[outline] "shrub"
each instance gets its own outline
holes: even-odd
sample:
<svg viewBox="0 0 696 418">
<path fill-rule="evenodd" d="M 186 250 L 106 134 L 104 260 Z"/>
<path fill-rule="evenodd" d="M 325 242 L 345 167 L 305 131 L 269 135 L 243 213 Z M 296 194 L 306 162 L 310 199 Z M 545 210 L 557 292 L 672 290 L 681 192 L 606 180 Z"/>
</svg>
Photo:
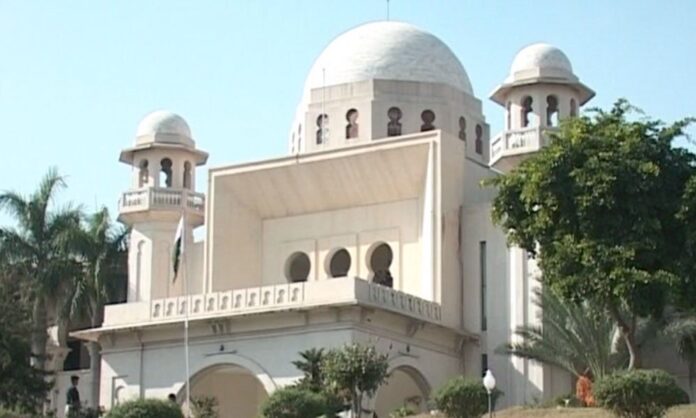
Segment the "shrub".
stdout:
<svg viewBox="0 0 696 418">
<path fill-rule="evenodd" d="M 389 417 L 392 418 L 400 418 L 409 417 L 418 413 L 414 408 L 407 406 L 403 406 L 391 412 Z"/>
<path fill-rule="evenodd" d="M 598 405 L 613 412 L 616 416 L 624 418 L 658 418 L 663 416 L 668 408 L 675 405 L 689 403 L 689 396 L 676 383 L 673 377 L 663 370 L 633 370 L 606 376 L 597 381 L 594 386 L 594 394 Z"/>
<path fill-rule="evenodd" d="M 218 418 L 219 415 L 217 410 L 218 406 L 218 400 L 214 397 L 203 396 L 199 397 L 195 397 L 191 399 L 192 409 L 192 414 L 194 418 Z"/>
<path fill-rule="evenodd" d="M 140 399 L 129 401 L 115 407 L 108 412 L 105 418 L 183 418 L 182 411 L 178 405 L 168 400 L 150 399 Z"/>
<path fill-rule="evenodd" d="M 480 381 L 467 379 L 462 376 L 459 376 L 449 381 L 435 393 L 433 400 L 437 409 L 444 413 L 448 418 L 478 418 L 488 411 L 488 395 L 486 390 Z M 502 392 L 496 389 L 491 395 L 494 406 L 497 398 L 501 396 Z"/>
<path fill-rule="evenodd" d="M 334 400 L 331 396 L 326 394 L 313 392 L 305 388 L 293 387 L 288 387 L 277 390 L 269 397 L 264 402 L 261 408 L 261 413 L 264 418 L 311 418 L 323 415 L 334 416 L 332 412 L 336 412 Z"/>
</svg>

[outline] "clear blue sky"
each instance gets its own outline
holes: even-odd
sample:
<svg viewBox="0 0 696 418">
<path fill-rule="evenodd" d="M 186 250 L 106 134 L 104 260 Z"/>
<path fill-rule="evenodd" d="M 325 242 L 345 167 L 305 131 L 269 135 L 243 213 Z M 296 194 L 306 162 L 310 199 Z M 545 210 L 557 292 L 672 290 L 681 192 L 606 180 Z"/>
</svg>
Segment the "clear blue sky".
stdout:
<svg viewBox="0 0 696 418">
<path fill-rule="evenodd" d="M 173 110 L 186 118 L 200 147 L 210 152 L 209 167 L 282 155 L 286 152 L 286 138 L 305 77 L 315 57 L 332 38 L 357 24 L 386 18 L 386 0 L 368 0 L 108 1 L 56 1 L 0 0 L 0 190 L 31 191 L 49 166 L 57 166 L 68 178 L 69 188 L 60 201 L 73 200 L 91 211 L 96 203 L 115 209 L 120 192 L 129 187 L 130 168 L 117 162 L 119 151 L 132 143 L 138 121 L 149 111 L 162 108 Z M 626 97 L 651 115 L 667 120 L 696 114 L 696 1 L 595 0 L 591 1 L 391 0 L 391 18 L 419 25 L 444 40 L 464 64 L 493 132 L 499 131 L 503 120 L 502 110 L 487 99 L 488 93 L 505 77 L 514 54 L 524 45 L 541 40 L 554 44 L 565 51 L 582 81 L 598 91 L 592 105 L 607 107 L 618 97 Z M 208 173 L 199 171 L 198 190 L 205 189 Z"/>
</svg>

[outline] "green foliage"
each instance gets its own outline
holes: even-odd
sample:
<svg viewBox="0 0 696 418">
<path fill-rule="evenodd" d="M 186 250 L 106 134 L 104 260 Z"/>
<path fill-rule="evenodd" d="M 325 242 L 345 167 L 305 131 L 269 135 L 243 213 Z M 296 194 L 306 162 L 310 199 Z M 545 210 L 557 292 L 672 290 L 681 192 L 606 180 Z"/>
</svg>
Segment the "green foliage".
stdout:
<svg viewBox="0 0 696 418">
<path fill-rule="evenodd" d="M 100 408 L 82 408 L 78 410 L 71 410 L 68 414 L 66 418 L 98 418 L 104 415 L 104 411 Z"/>
<path fill-rule="evenodd" d="M 0 227 L 0 257 L 4 269 L 8 269 L 21 278 L 30 282 L 30 293 L 32 305 L 33 328 L 32 341 L 33 361 L 40 370 L 44 367 L 47 333 L 47 304 L 49 300 L 59 300 L 65 289 L 65 281 L 81 273 L 81 266 L 72 256 L 74 249 L 74 239 L 80 226 L 81 212 L 69 206 L 59 209 L 55 209 L 51 207 L 57 192 L 66 185 L 55 169 L 50 169 L 41 181 L 36 191 L 27 197 L 15 192 L 5 192 L 0 195 L 0 207 L 15 219 L 15 227 Z"/>
<path fill-rule="evenodd" d="M 593 389 L 595 398 L 599 406 L 610 410 L 619 417 L 626 418 L 658 418 L 663 416 L 668 408 L 676 405 L 689 403 L 689 396 L 677 384 L 673 377 L 663 370 L 633 370 L 607 376 L 597 381 Z"/>
<path fill-rule="evenodd" d="M 107 413 L 106 418 L 183 418 L 182 411 L 178 405 L 168 400 L 152 399 L 137 399 L 139 400 L 128 401 L 113 408 Z"/>
<path fill-rule="evenodd" d="M 277 390 L 265 400 L 261 407 L 261 413 L 264 418 L 312 418 L 324 415 L 329 416 L 334 416 L 335 408 L 334 401 L 330 395 L 314 392 L 306 388 L 296 387 L 287 387 Z"/>
<path fill-rule="evenodd" d="M 389 416 L 391 418 L 401 418 L 408 417 L 414 415 L 418 413 L 415 409 L 409 406 L 403 406 L 391 412 Z"/>
<path fill-rule="evenodd" d="M 552 289 L 546 288 L 543 293 L 537 291 L 535 305 L 543 309 L 540 326 L 524 326 L 517 329 L 515 333 L 520 338 L 520 342 L 511 343 L 497 349 L 497 352 L 537 361 L 559 367 L 578 377 L 590 371 L 596 379 L 627 364 L 625 352 L 614 351 L 614 339 L 616 327 L 612 320 L 593 304 L 587 302 L 579 303 L 565 300 Z"/>
<path fill-rule="evenodd" d="M 339 349 L 333 349 L 326 354 L 322 363 L 323 374 L 329 387 L 336 393 L 342 394 L 351 405 L 351 409 L 355 415 L 362 413 L 362 401 L 365 395 L 373 396 L 377 390 L 387 379 L 388 360 L 386 355 L 378 353 L 375 347 L 356 344 L 351 344 Z"/>
<path fill-rule="evenodd" d="M 217 409 L 218 407 L 218 402 L 215 397 L 205 396 L 201 396 L 199 397 L 193 397 L 191 400 L 192 406 L 192 410 L 193 418 L 218 418 L 219 414 Z"/>
<path fill-rule="evenodd" d="M 299 353 L 301 360 L 296 360 L 291 363 L 304 374 L 303 378 L 299 381 L 298 386 L 306 388 L 316 392 L 321 390 L 323 386 L 323 379 L 322 364 L 324 357 L 324 348 L 313 348 Z"/>
<path fill-rule="evenodd" d="M 50 386 L 46 381 L 44 373 L 30 365 L 30 359 L 32 353 L 30 343 L 32 321 L 28 302 L 21 281 L 16 277 L 0 270 L 0 326 L 0 406 L 20 412 L 38 412 L 45 398 Z"/>
<path fill-rule="evenodd" d="M 686 252 L 688 236 L 685 219 L 695 219 L 692 206 L 685 206 L 687 183 L 694 184 L 696 156 L 687 150 L 673 147 L 674 140 L 684 135 L 684 130 L 693 120 L 687 119 L 668 125 L 646 117 L 631 121 L 628 116 L 636 110 L 624 100 L 619 100 L 610 111 L 594 110 L 584 116 L 565 120 L 549 145 L 509 173 L 489 181 L 499 190 L 493 205 L 493 219 L 507 230 L 510 241 L 537 256 L 544 280 L 568 298 L 580 301 L 594 299 L 615 321 L 629 350 L 631 368 L 639 363 L 635 332 L 638 317 L 658 316 L 676 289 L 690 288 L 691 294 L 696 294 L 696 284 L 685 279 L 688 267 L 693 268 L 696 259 Z M 696 185 L 692 185 L 693 197 L 696 204 Z"/>
<path fill-rule="evenodd" d="M 433 401 L 437 409 L 441 411 L 449 418 L 478 418 L 488 411 L 488 395 L 487 391 L 481 382 L 476 380 L 467 379 L 462 376 L 460 376 L 450 380 L 434 394 Z M 497 399 L 502 395 L 501 391 L 495 389 L 491 395 L 492 405 L 494 406 Z"/>
</svg>

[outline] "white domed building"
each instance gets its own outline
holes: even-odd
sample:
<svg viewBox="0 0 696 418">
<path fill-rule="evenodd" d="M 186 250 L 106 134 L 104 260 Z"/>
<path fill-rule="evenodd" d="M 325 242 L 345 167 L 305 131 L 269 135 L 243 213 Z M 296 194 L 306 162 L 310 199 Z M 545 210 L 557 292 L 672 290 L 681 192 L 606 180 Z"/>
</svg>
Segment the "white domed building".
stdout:
<svg viewBox="0 0 696 418">
<path fill-rule="evenodd" d="M 490 222 L 493 191 L 480 188 L 481 180 L 511 168 L 547 143 L 547 130 L 556 128 L 559 119 L 573 116 L 595 93 L 580 82 L 564 52 L 547 44 L 530 45 L 515 56 L 509 75 L 490 97 L 505 108 L 505 130 L 493 139 L 464 66 L 445 43 L 432 34 L 404 22 L 375 22 L 356 27 L 333 39 L 311 67 L 288 139 L 290 156 L 210 169 L 207 196 L 194 190 L 195 167 L 206 163 L 207 154 L 197 149 L 189 125 L 179 116 L 162 110 L 148 115 L 138 127 L 134 146 L 123 151 L 120 160 L 132 167 L 133 182 L 120 200 L 120 219 L 131 227 L 128 302 L 107 306 L 103 326 L 74 334 L 102 345 L 99 405 L 109 408 L 130 398 L 175 396 L 184 403 L 188 375 L 191 394 L 217 397 L 222 417 L 253 418 L 262 400 L 278 388 L 296 382 L 302 375 L 291 363 L 303 349 L 339 347 L 350 342 L 373 344 L 390 358 L 390 379 L 364 407 L 382 418 L 405 403 L 425 412 L 430 392 L 460 373 L 477 378 L 490 367 L 505 394 L 500 406 L 521 404 L 572 391 L 572 377 L 551 368 L 494 354 L 499 345 L 510 340 L 516 327 L 538 321 L 531 301 L 538 270 L 522 250 L 507 247 L 504 232 Z M 179 220 L 183 219 L 184 252 L 176 281 L 170 258 Z M 183 331 L 187 317 L 190 337 L 187 376 Z M 205 239 L 194 243 L 192 229 L 203 226 Z"/>
</svg>

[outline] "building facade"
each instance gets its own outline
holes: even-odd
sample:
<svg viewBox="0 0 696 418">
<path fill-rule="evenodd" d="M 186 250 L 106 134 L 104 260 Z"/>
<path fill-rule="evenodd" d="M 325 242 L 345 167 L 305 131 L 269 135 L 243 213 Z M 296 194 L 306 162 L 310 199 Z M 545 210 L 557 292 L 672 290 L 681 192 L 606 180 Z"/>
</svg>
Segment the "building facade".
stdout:
<svg viewBox="0 0 696 418">
<path fill-rule="evenodd" d="M 176 396 L 182 403 L 185 398 L 184 321 L 189 318 L 191 394 L 217 397 L 222 417 L 253 418 L 261 401 L 279 387 L 295 382 L 302 375 L 291 363 L 302 350 L 323 347 L 328 349 L 354 342 L 373 344 L 390 358 L 389 382 L 364 406 L 383 417 L 406 403 L 425 411 L 429 392 L 460 373 L 478 378 L 490 367 L 503 391 L 502 405 L 517 405 L 570 392 L 573 384 L 569 374 L 531 362 L 494 354 L 497 347 L 513 339 L 517 326 L 537 323 L 539 313 L 532 302 L 539 272 L 523 250 L 506 245 L 505 233 L 490 221 L 494 190 L 481 187 L 481 181 L 511 169 L 545 145 L 561 119 L 574 116 L 595 93 L 578 80 L 566 55 L 554 46 L 538 43 L 522 49 L 513 60 L 509 75 L 490 97 L 502 106 L 505 130 L 493 137 L 464 67 L 446 44 L 431 34 L 403 22 L 373 22 L 350 30 L 335 38 L 316 60 L 308 76 L 288 139 L 289 156 L 209 169 L 207 194 L 195 191 L 196 168 L 205 165 L 208 154 L 198 149 L 188 124 L 176 114 L 160 110 L 147 116 L 137 128 L 135 145 L 122 151 L 120 161 L 132 167 L 132 183 L 119 202 L 120 220 L 131 227 L 127 302 L 107 306 L 102 327 L 74 333 L 80 339 L 98 341 L 102 348 L 99 404 L 107 408 L 131 398 Z M 177 225 L 185 219 L 184 248 L 180 272 L 174 281 L 171 257 Z M 193 229 L 204 228 L 204 240 L 194 241 Z"/>
</svg>

